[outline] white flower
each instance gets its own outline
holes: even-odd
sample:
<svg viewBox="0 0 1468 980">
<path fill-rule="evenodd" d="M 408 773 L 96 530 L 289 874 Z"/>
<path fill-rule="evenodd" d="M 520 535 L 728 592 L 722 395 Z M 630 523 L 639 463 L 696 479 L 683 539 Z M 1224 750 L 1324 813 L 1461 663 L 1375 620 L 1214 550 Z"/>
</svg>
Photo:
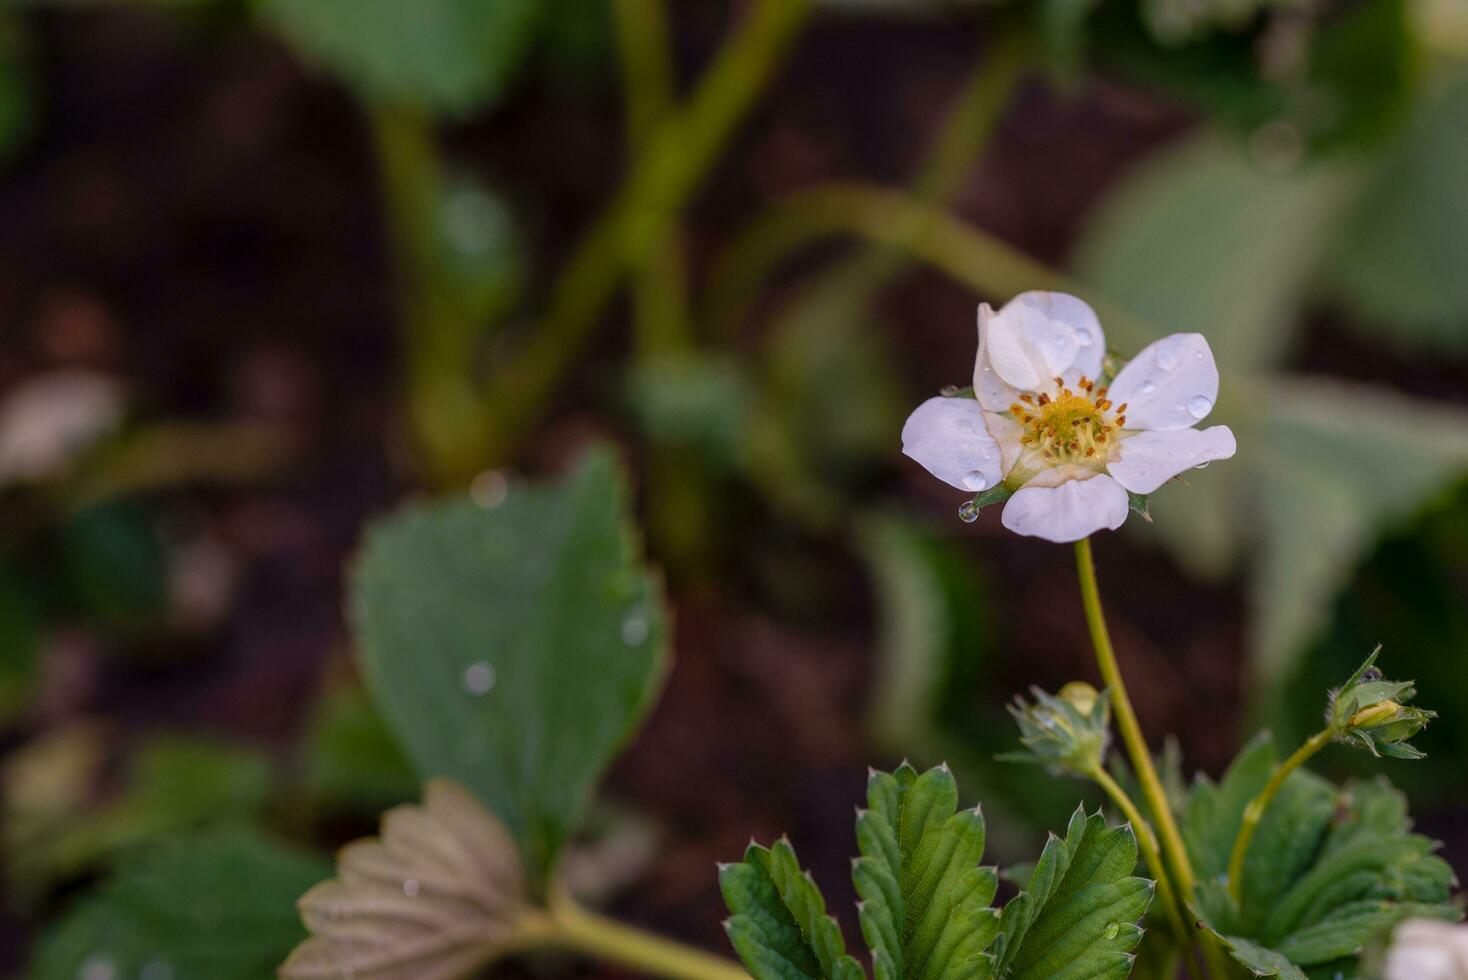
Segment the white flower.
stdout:
<svg viewBox="0 0 1468 980">
<path fill-rule="evenodd" d="M 1430 919 L 1414 919 L 1402 923 L 1395 929 L 1386 960 L 1384 972 L 1385 980 L 1468 980 L 1468 927 Z"/>
<path fill-rule="evenodd" d="M 63 369 L 35 377 L 14 387 L 0 403 L 0 483 L 43 479 L 64 467 L 74 456 L 118 424 L 125 406 L 120 386 L 103 375 L 79 369 Z"/>
<path fill-rule="evenodd" d="M 1100 384 L 1105 350 L 1104 334 L 1095 313 L 1083 301 L 1062 293 L 1024 292 L 996 313 L 986 304 L 980 306 L 973 396 L 937 397 L 925 401 L 909 416 L 902 433 L 904 452 L 946 483 L 974 493 L 1002 485 L 1011 491 L 1001 522 L 1013 532 L 1069 543 L 1124 523 L 1129 510 L 1128 492 L 1147 495 L 1180 472 L 1234 455 L 1236 439 L 1227 427 L 1194 428 L 1213 408 L 1220 378 L 1209 346 L 1200 334 L 1174 334 L 1148 345 L 1105 386 Z"/>
</svg>

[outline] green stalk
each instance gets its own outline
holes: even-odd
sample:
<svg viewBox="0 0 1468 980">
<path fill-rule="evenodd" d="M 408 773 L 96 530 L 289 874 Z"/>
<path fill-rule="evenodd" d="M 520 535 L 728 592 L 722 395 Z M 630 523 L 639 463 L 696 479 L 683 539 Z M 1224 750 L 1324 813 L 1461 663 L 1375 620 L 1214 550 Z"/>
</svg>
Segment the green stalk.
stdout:
<svg viewBox="0 0 1468 980">
<path fill-rule="evenodd" d="M 737 964 L 729 960 L 643 931 L 597 915 L 581 907 L 568 895 L 562 892 L 553 895 L 549 913 L 549 928 L 545 937 L 549 944 L 583 953 L 606 962 L 651 975 L 681 980 L 749 980 L 748 974 Z"/>
<path fill-rule="evenodd" d="M 610 207 L 585 236 L 555 284 L 547 312 L 523 346 L 492 378 L 485 398 L 495 429 L 491 456 L 503 457 L 526 432 L 607 306 L 626 267 L 638 267 L 665 233 L 670 217 L 689 199 L 737 124 L 770 78 L 808 10 L 808 0 L 756 0 L 748 16 L 705 74 L 686 106 L 670 114 L 659 126 L 639 164 Z"/>
<path fill-rule="evenodd" d="M 647 149 L 673 103 L 674 68 L 669 23 L 663 0 L 616 0 L 613 4 L 623 70 L 630 163 L 634 166 Z M 676 216 L 670 215 L 663 236 L 651 245 L 647 258 L 632 279 L 634 325 L 639 348 L 644 354 L 680 351 L 689 347 L 691 333 L 688 310 L 685 266 Z"/>
<path fill-rule="evenodd" d="M 1166 915 L 1186 959 L 1190 975 L 1197 977 L 1204 976 L 1196 957 L 1192 935 L 1184 923 L 1183 906 L 1177 896 L 1159 850 L 1155 833 L 1127 794 L 1109 773 L 1099 766 L 1089 775 L 1119 807 L 1133 828 L 1146 865 L 1157 880 L 1159 895 L 1166 911 Z"/>
<path fill-rule="evenodd" d="M 1237 904 L 1241 899 L 1241 885 L 1245 861 L 1252 838 L 1267 808 L 1289 776 L 1335 737 L 1337 731 L 1330 726 L 1310 738 L 1287 759 L 1276 767 L 1264 789 L 1248 803 L 1244 811 L 1242 823 L 1233 845 L 1228 866 L 1228 892 Z"/>
<path fill-rule="evenodd" d="M 1083 607 L 1104 685 L 1110 689 L 1116 723 L 1162 844 L 1180 900 L 1185 905 L 1193 899 L 1195 876 L 1168 800 L 1126 689 L 1104 617 L 1089 537 L 1075 543 L 1076 560 Z M 1220 978 L 1229 976 L 1222 952 L 1210 934 L 1203 933 L 1202 946 L 1212 972 Z"/>
</svg>

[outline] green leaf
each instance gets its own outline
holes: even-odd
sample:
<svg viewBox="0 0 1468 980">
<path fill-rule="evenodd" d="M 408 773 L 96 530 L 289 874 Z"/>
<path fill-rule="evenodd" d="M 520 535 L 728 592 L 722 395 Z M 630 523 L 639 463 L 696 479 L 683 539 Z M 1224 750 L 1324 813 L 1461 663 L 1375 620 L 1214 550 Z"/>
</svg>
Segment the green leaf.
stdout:
<svg viewBox="0 0 1468 980">
<path fill-rule="evenodd" d="M 1266 785 L 1277 761 L 1277 755 L 1271 735 L 1264 731 L 1250 741 L 1237 755 L 1217 785 L 1200 773 L 1188 794 L 1181 824 L 1181 832 L 1196 874 L 1201 879 L 1215 878 L 1226 872 L 1234 841 L 1246 806 Z"/>
<path fill-rule="evenodd" d="M 724 923 L 732 945 L 756 980 L 795 980 L 803 977 L 836 980 L 862 980 L 865 972 L 845 950 L 839 926 L 827 912 L 824 899 L 808 872 L 802 872 L 789 840 L 781 839 L 768 849 L 751 843 L 742 862 L 720 866 L 719 883 L 726 904 L 733 915 Z"/>
<path fill-rule="evenodd" d="M 1080 806 L 1072 817 L 1064 840 L 1052 834 L 1025 890 L 1005 905 L 1001 926 L 1002 936 L 996 947 L 1002 977 L 1018 980 L 1079 980 L 1085 978 L 1125 978 L 1130 972 L 1133 954 L 1143 935 L 1136 923 L 1150 905 L 1154 883 L 1131 875 L 1137 863 L 1137 843 L 1129 826 L 1109 828 L 1099 812 L 1088 817 Z"/>
<path fill-rule="evenodd" d="M 394 0 L 258 0 L 258 8 L 264 19 L 297 47 L 305 58 L 333 71 L 369 100 L 399 103 L 462 116 L 498 98 L 525 55 L 537 20 L 537 4 L 529 0 L 417 0 L 410 10 Z"/>
<path fill-rule="evenodd" d="M 37 679 L 41 641 L 41 622 L 34 600 L 12 569 L 0 567 L 0 723 L 10 723 L 28 708 Z"/>
<path fill-rule="evenodd" d="M 344 685 L 328 690 L 309 721 L 303 744 L 302 777 L 306 789 L 329 805 L 345 806 L 372 813 L 416 796 L 419 786 L 412 768 L 392 732 L 358 686 Z"/>
<path fill-rule="evenodd" d="M 276 965 L 305 934 L 295 910 L 295 899 L 311 885 L 330 874 L 330 863 L 242 828 L 224 828 L 178 836 L 127 861 L 96 890 L 79 900 L 40 940 L 32 971 L 35 980 L 70 980 L 89 976 L 142 977 L 168 976 L 176 980 L 255 980 L 272 975 Z"/>
<path fill-rule="evenodd" d="M 1468 170 L 1468 72 L 1460 72 L 1425 101 L 1407 133 L 1354 207 L 1336 240 L 1327 271 L 1328 285 L 1349 314 L 1348 322 L 1369 329 L 1387 342 L 1434 344 L 1461 350 L 1468 342 L 1468 280 L 1460 273 L 1468 259 L 1468 244 L 1461 232 L 1468 220 L 1468 188 L 1460 176 Z"/>
<path fill-rule="evenodd" d="M 998 932 L 998 914 L 990 905 L 998 884 L 996 871 L 978 866 L 984 847 L 986 827 L 978 809 L 957 811 L 957 788 L 951 773 L 943 765 L 920 775 L 905 763 L 892 774 L 874 771 L 868 781 L 868 807 L 857 815 L 857 837 L 861 856 L 853 865 L 853 881 L 862 901 L 859 914 L 862 931 L 871 950 L 874 971 L 878 980 L 993 977 L 994 958 L 986 951 Z"/>
<path fill-rule="evenodd" d="M 1350 784 L 1339 789 L 1302 770 L 1293 774 L 1265 812 L 1245 860 L 1241 903 L 1234 905 L 1222 876 L 1200 878 L 1196 904 L 1202 920 L 1222 938 L 1236 958 L 1258 976 L 1304 977 L 1307 972 L 1353 960 L 1363 947 L 1383 941 L 1394 925 L 1407 918 L 1426 916 L 1456 920 L 1462 913 L 1448 901 L 1455 881 L 1451 868 L 1433 853 L 1437 844 L 1411 832 L 1404 797 L 1383 780 Z M 1252 774 L 1253 763 L 1242 758 L 1233 768 Z"/>
<path fill-rule="evenodd" d="M 107 624 L 124 628 L 142 628 L 156 621 L 162 614 L 167 602 L 167 561 L 162 545 L 144 511 L 131 503 L 118 502 L 99 505 L 74 516 L 60 531 L 60 552 L 71 589 L 86 612 Z"/>
<path fill-rule="evenodd" d="M 270 786 L 270 763 L 256 751 L 197 737 L 157 736 L 142 743 L 128 763 L 122 793 L 91 809 L 44 799 L 9 799 L 2 826 L 12 882 L 22 893 L 39 894 L 52 884 L 85 871 L 118 852 L 215 819 L 247 817 L 261 808 Z M 73 753 L 100 761 L 103 747 L 73 741 Z M 102 734 L 92 729 L 86 736 L 101 741 Z"/>
<path fill-rule="evenodd" d="M 594 451 L 559 485 L 515 487 L 488 509 L 464 500 L 412 506 L 371 530 L 353 575 L 352 618 L 363 655 L 369 690 L 422 778 L 445 775 L 466 785 L 510 826 L 525 850 L 533 875 L 543 875 L 583 812 L 594 782 L 648 710 L 660 685 L 665 665 L 665 617 L 660 583 L 643 565 L 627 514 L 625 477 L 608 451 Z"/>
</svg>

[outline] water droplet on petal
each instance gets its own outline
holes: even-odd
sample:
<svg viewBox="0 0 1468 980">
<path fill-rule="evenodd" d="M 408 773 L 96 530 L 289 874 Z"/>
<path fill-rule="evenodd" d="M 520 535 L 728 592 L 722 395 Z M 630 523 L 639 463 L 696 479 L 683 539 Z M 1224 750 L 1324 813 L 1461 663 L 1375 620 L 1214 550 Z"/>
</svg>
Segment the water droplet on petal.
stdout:
<svg viewBox="0 0 1468 980">
<path fill-rule="evenodd" d="M 1159 351 L 1157 355 L 1157 366 L 1164 371 L 1170 371 L 1177 366 L 1178 360 L 1177 352 L 1169 346 Z"/>
<path fill-rule="evenodd" d="M 639 608 L 630 612 L 624 617 L 620 630 L 622 641 L 628 646 L 640 646 L 647 640 L 650 630 L 649 622 L 644 612 Z"/>
<path fill-rule="evenodd" d="M 1087 348 L 1091 346 L 1093 342 L 1093 338 L 1091 334 L 1088 330 L 1075 330 L 1075 340 L 1078 346 L 1082 348 Z"/>
<path fill-rule="evenodd" d="M 1205 469 L 1210 465 L 1210 461 L 1205 461 L 1198 464 L 1195 468 L 1200 470 Z"/>
<path fill-rule="evenodd" d="M 408 878 L 404 880 L 402 888 L 404 893 L 407 897 L 416 897 L 420 890 L 420 884 L 415 878 Z"/>
<path fill-rule="evenodd" d="M 956 385 L 948 384 L 941 387 L 939 393 L 942 397 L 953 397 L 958 393 L 959 389 Z"/>
<path fill-rule="evenodd" d="M 966 523 L 972 523 L 977 520 L 980 508 L 978 504 L 973 500 L 969 500 L 960 505 L 958 509 L 958 515 L 961 520 Z"/>
<path fill-rule="evenodd" d="M 1105 929 L 1105 937 L 1108 939 L 1114 939 L 1119 933 L 1120 929 L 1119 924 L 1115 922 L 1110 922 Z"/>
<path fill-rule="evenodd" d="M 985 461 L 989 461 L 992 460 L 992 451 L 984 451 L 981 458 Z"/>
<path fill-rule="evenodd" d="M 1156 390 L 1156 384 L 1152 381 L 1149 380 L 1144 383 L 1141 388 L 1141 393 L 1144 395 L 1152 395 Z"/>
<path fill-rule="evenodd" d="M 1379 668 L 1373 666 L 1368 668 L 1363 672 L 1361 681 L 1378 681 L 1382 679 L 1384 675 Z"/>
<path fill-rule="evenodd" d="M 467 692 L 472 695 L 479 696 L 485 694 L 492 689 L 496 680 L 496 675 L 493 666 L 486 662 L 481 661 L 473 664 L 466 668 L 463 677 L 463 684 Z"/>
<path fill-rule="evenodd" d="M 988 480 L 981 471 L 973 470 L 965 474 L 962 482 L 967 489 L 973 491 L 982 491 L 988 486 Z"/>
<path fill-rule="evenodd" d="M 1202 419 L 1211 411 L 1213 404 L 1211 400 L 1205 396 L 1201 395 L 1197 395 L 1190 399 L 1187 405 L 1188 412 L 1196 419 Z"/>
</svg>

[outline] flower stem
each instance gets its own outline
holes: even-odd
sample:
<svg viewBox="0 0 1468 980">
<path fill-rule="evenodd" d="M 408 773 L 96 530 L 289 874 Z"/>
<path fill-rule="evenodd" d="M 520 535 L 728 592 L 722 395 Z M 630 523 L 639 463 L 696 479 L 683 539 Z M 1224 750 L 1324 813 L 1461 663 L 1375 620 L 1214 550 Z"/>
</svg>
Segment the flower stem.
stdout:
<svg viewBox="0 0 1468 980">
<path fill-rule="evenodd" d="M 598 915 L 582 907 L 562 890 L 553 895 L 550 906 L 551 943 L 592 956 L 604 961 L 651 975 L 684 980 L 749 980 L 748 975 L 739 965 L 727 959 L 657 936 Z"/>
<path fill-rule="evenodd" d="M 1241 899 L 1241 885 L 1245 861 L 1250 843 L 1258 825 L 1272 800 L 1291 774 L 1332 740 L 1337 732 L 1329 726 L 1310 738 L 1287 759 L 1276 767 L 1264 789 L 1248 803 L 1244 810 L 1242 823 L 1234 842 L 1228 866 L 1228 888 L 1230 896 L 1238 903 Z"/>
<path fill-rule="evenodd" d="M 1195 878 L 1173 814 L 1125 687 L 1104 617 L 1089 537 L 1076 542 L 1076 559 L 1083 604 L 1091 637 L 1104 683 L 1110 690 L 1116 720 L 1170 867 L 1180 905 L 1184 907 L 1192 900 Z M 1230 975 L 1222 951 L 1211 934 L 1204 932 L 1201 944 L 1211 972 L 1215 977 L 1225 978 Z"/>
<path fill-rule="evenodd" d="M 1121 810 L 1133 828 L 1146 865 L 1156 878 L 1159 893 L 1165 908 L 1167 917 L 1187 961 L 1189 973 L 1197 978 L 1204 976 L 1196 958 L 1191 935 L 1184 922 L 1181 906 L 1162 859 L 1154 832 L 1128 795 L 1109 773 L 1099 766 L 1089 775 L 1111 798 Z"/>
<path fill-rule="evenodd" d="M 1194 875 L 1169 805 L 1120 672 L 1102 608 L 1089 537 L 1076 542 L 1076 557 L 1083 603 L 1091 638 L 1104 684 L 1110 689 L 1116 722 L 1160 837 L 1180 893 L 1190 900 L 1194 886 Z"/>
</svg>

